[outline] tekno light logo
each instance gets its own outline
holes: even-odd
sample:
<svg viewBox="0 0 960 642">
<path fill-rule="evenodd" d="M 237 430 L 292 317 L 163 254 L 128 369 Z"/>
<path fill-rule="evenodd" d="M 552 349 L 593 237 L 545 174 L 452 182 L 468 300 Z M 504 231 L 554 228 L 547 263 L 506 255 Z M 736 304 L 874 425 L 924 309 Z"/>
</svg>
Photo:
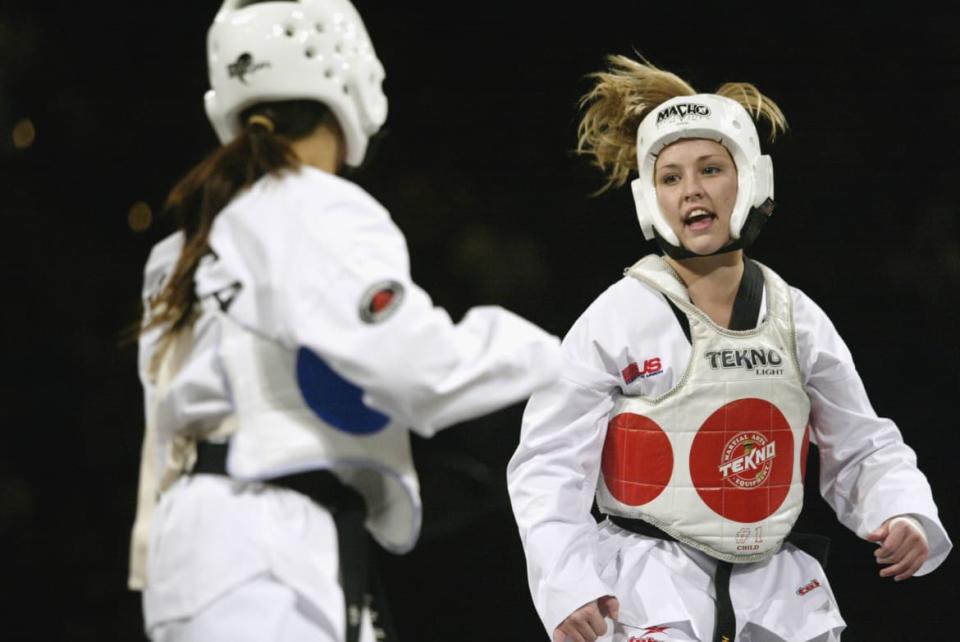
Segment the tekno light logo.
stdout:
<svg viewBox="0 0 960 642">
<path fill-rule="evenodd" d="M 715 351 L 707 351 L 704 356 L 709 361 L 711 369 L 742 369 L 753 372 L 757 375 L 783 376 L 783 358 L 777 350 L 760 348 L 747 348 L 745 349 L 727 349 Z"/>
<path fill-rule="evenodd" d="M 665 123 L 678 122 L 682 122 L 695 119 L 703 119 L 709 117 L 711 112 L 709 107 L 703 104 L 693 103 L 683 103 L 669 106 L 658 112 L 656 123 L 658 127 Z"/>
<path fill-rule="evenodd" d="M 719 469 L 723 479 L 740 488 L 748 489 L 760 486 L 768 480 L 773 464 L 773 460 L 776 456 L 776 441 L 768 441 L 765 436 L 757 432 L 745 432 L 738 434 L 728 441 L 723 450 Z"/>
</svg>

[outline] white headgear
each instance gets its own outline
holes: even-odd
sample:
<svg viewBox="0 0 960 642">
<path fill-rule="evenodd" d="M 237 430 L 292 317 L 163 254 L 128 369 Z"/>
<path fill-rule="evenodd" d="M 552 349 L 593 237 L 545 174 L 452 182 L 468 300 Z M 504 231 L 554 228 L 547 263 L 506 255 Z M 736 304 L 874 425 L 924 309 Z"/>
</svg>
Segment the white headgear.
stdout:
<svg viewBox="0 0 960 642">
<path fill-rule="evenodd" d="M 681 248 L 680 242 L 661 211 L 656 196 L 654 177 L 654 169 L 657 156 L 665 147 L 680 139 L 705 138 L 719 142 L 729 151 L 737 168 L 738 178 L 738 190 L 730 222 L 730 230 L 733 243 L 741 239 L 741 233 L 753 208 L 761 208 L 764 220 L 772 212 L 773 184 L 772 159 L 767 155 L 761 155 L 757 130 L 753 120 L 745 109 L 734 100 L 713 94 L 697 94 L 690 96 L 675 97 L 662 103 L 642 120 L 637 133 L 637 153 L 639 177 L 631 183 L 639 220 L 645 239 L 652 240 L 657 234 L 662 241 L 677 249 Z"/>
<path fill-rule="evenodd" d="M 313 99 L 326 105 L 337 118 L 346 139 L 346 164 L 360 166 L 365 155 L 369 138 L 379 130 L 387 117 L 387 100 L 382 90 L 385 72 L 376 54 L 360 16 L 349 0 L 301 0 L 252 3 L 248 0 L 225 0 L 214 20 L 207 37 L 210 90 L 204 95 L 207 114 L 221 142 L 228 143 L 243 129 L 238 117 L 244 109 L 259 102 L 305 99 Z"/>
</svg>

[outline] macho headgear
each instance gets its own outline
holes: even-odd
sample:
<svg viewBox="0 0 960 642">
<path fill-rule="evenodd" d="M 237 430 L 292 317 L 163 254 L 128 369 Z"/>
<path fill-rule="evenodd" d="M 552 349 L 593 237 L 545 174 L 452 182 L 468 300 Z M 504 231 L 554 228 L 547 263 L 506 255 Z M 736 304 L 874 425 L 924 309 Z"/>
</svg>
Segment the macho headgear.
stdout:
<svg viewBox="0 0 960 642">
<path fill-rule="evenodd" d="M 772 159 L 767 155 L 761 155 L 757 130 L 753 120 L 743 106 L 731 99 L 712 94 L 697 94 L 668 99 L 644 117 L 637 131 L 637 153 L 639 176 L 631 184 L 639 220 L 645 239 L 656 239 L 662 250 L 674 259 L 698 256 L 683 247 L 660 209 L 655 192 L 654 169 L 657 156 L 666 146 L 681 139 L 696 138 L 710 139 L 720 143 L 729 151 L 737 168 L 738 190 L 730 222 L 731 242 L 713 254 L 746 247 L 756 238 L 773 209 L 773 180 Z"/>
<path fill-rule="evenodd" d="M 228 143 L 242 131 L 239 114 L 249 106 L 261 102 L 303 99 L 313 99 L 326 105 L 336 117 L 345 136 L 347 165 L 358 166 L 362 163 L 370 137 L 380 129 L 387 116 L 387 100 L 382 90 L 384 69 L 376 54 L 360 16 L 348 0 L 301 0 L 252 3 L 248 0 L 225 0 L 214 20 L 207 37 L 210 88 L 204 97 L 207 114 L 221 142 Z"/>
</svg>

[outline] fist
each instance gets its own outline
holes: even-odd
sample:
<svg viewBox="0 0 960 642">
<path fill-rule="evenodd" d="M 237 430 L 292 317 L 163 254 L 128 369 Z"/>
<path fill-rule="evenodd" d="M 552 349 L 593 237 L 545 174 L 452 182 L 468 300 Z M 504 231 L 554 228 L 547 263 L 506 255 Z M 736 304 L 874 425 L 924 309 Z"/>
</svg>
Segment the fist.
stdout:
<svg viewBox="0 0 960 642">
<path fill-rule="evenodd" d="M 926 536 L 922 529 L 917 527 L 910 519 L 894 517 L 885 521 L 880 527 L 867 536 L 868 541 L 878 542 L 879 546 L 874 552 L 877 563 L 885 566 L 879 573 L 881 577 L 893 577 L 896 582 L 912 577 L 926 560 L 929 552 Z"/>
<path fill-rule="evenodd" d="M 603 596 L 579 608 L 564 620 L 554 631 L 553 642 L 563 642 L 568 639 L 574 642 L 593 642 L 607 631 L 607 626 L 604 618 L 608 616 L 616 620 L 619 614 L 619 602 L 614 596 Z"/>
</svg>

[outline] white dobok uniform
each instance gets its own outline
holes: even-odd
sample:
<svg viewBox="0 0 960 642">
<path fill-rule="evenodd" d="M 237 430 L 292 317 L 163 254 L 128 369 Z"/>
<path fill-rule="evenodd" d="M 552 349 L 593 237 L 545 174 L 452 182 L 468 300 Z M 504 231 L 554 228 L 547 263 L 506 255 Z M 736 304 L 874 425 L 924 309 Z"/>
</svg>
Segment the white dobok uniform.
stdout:
<svg viewBox="0 0 960 642">
<path fill-rule="evenodd" d="M 299 493 L 257 481 L 313 469 L 326 469 L 363 494 L 367 505 L 366 529 L 387 549 L 401 554 L 415 545 L 421 523 L 420 491 L 410 455 L 410 429 L 427 438 L 441 429 L 519 401 L 556 378 L 561 357 L 558 339 L 500 307 L 474 307 L 457 325 L 411 280 L 405 239 L 382 206 L 355 184 L 308 167 L 278 177 L 265 177 L 237 197 L 217 216 L 209 238 L 211 254 L 203 259 L 194 276 L 200 315 L 172 347 L 159 350 L 159 329 L 146 332 L 140 340 L 139 370 L 145 392 L 148 432 L 144 446 L 140 503 L 149 505 L 155 489 L 163 490 L 151 520 L 137 520 L 141 531 L 149 530 L 149 545 L 138 553 L 135 529 L 131 587 L 142 588 L 146 628 L 155 639 L 344 639 L 345 616 L 338 564 L 337 533 L 330 512 Z M 145 269 L 144 304 L 165 284 L 178 257 L 183 238 L 177 233 L 155 246 Z M 229 442 L 226 467 L 230 475 L 184 475 L 195 457 L 195 441 Z M 373 639 L 368 621 L 360 639 Z"/>
<path fill-rule="evenodd" d="M 778 331 L 750 335 L 780 341 L 796 353 L 773 356 L 791 379 L 786 414 L 779 432 L 750 435 L 748 450 L 739 440 L 710 431 L 710 422 L 744 409 L 729 404 L 710 417 L 698 434 L 672 434 L 666 425 L 676 417 L 681 425 L 703 402 L 698 391 L 672 407 L 667 403 L 699 375 L 686 372 L 726 366 L 743 371 L 736 351 L 697 352 L 701 366 L 691 365 L 692 346 L 662 291 L 628 273 L 596 299 L 573 326 L 562 343 L 565 357 L 560 381 L 532 396 L 524 412 L 521 442 L 508 467 L 508 486 L 525 553 L 532 599 L 548 635 L 578 608 L 608 594 L 619 598 L 621 613 L 603 640 L 713 640 L 715 620 L 717 558 L 734 561 L 729 588 L 739 642 L 792 642 L 837 640 L 845 625 L 819 561 L 790 543 L 762 552 L 766 543 L 753 521 L 782 539 L 795 516 L 804 424 L 809 412 L 809 439 L 820 449 L 820 491 L 843 524 L 862 538 L 893 516 L 910 515 L 921 523 L 929 542 L 929 557 L 917 574 L 927 574 L 942 562 L 952 546 L 939 518 L 928 482 L 916 466 L 916 458 L 893 422 L 875 415 L 848 350 L 824 312 L 800 291 L 784 284 L 778 310 L 793 310 Z M 732 476 L 745 490 L 764 482 L 772 460 L 782 467 L 779 495 L 761 515 L 748 515 L 754 508 L 721 493 L 721 477 Z M 763 375 L 753 384 L 743 376 L 720 380 L 720 390 L 734 398 L 747 397 L 748 412 L 763 406 L 764 421 L 770 421 L 765 396 L 778 394 Z M 651 521 L 687 543 L 646 536 L 621 528 L 607 518 L 597 525 L 590 511 L 596 494 L 599 505 L 625 516 Z M 670 438 L 636 414 L 638 406 L 656 414 Z M 762 296 L 757 327 L 771 313 L 769 283 Z M 744 550 L 760 550 L 756 561 L 737 560 L 742 543 Z M 697 460 L 705 448 L 719 454 L 711 466 Z M 675 293 L 683 307 L 692 304 L 678 279 Z M 694 341 L 705 340 L 704 325 L 691 327 Z M 623 458 L 629 452 L 640 454 L 639 463 Z M 738 522 L 752 523 L 748 529 L 735 530 Z M 775 372 L 754 368 L 756 376 Z M 778 522 L 763 521 L 772 511 Z M 649 256 L 634 267 L 652 264 Z M 748 333 L 727 332 L 734 339 Z"/>
</svg>

